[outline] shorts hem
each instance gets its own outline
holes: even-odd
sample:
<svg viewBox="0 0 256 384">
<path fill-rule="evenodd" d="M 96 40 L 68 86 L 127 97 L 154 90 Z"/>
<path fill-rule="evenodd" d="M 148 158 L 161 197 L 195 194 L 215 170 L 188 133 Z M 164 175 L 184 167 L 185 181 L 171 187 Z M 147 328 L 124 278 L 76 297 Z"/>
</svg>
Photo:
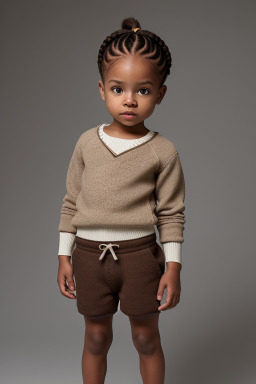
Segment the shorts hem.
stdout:
<svg viewBox="0 0 256 384">
<path fill-rule="evenodd" d="M 82 315 L 92 319 L 94 319 L 106 317 L 111 315 L 115 315 L 113 314 L 117 313 L 117 311 L 113 312 L 108 312 L 108 313 L 95 316 L 92 316 L 85 313 L 79 310 L 77 311 Z"/>
<path fill-rule="evenodd" d="M 129 317 L 136 318 L 148 317 L 152 315 L 158 315 L 162 312 L 160 311 L 147 313 L 138 315 L 129 314 L 120 309 L 120 311 L 124 313 L 125 315 Z"/>
</svg>

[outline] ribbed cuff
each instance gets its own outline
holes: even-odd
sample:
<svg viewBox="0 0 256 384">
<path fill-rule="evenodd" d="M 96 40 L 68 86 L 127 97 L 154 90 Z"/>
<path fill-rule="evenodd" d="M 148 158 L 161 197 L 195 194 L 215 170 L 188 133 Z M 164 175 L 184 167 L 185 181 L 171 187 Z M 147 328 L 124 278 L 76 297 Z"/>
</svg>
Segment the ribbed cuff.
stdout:
<svg viewBox="0 0 256 384">
<path fill-rule="evenodd" d="M 74 248 L 76 234 L 71 233 L 67 232 L 59 232 L 59 248 L 58 255 L 62 255 L 71 256 Z"/>
<path fill-rule="evenodd" d="M 178 262 L 182 264 L 182 243 L 180 242 L 165 242 L 167 243 L 163 243 L 163 247 L 165 256 L 166 262 L 175 261 L 173 262 Z"/>
</svg>

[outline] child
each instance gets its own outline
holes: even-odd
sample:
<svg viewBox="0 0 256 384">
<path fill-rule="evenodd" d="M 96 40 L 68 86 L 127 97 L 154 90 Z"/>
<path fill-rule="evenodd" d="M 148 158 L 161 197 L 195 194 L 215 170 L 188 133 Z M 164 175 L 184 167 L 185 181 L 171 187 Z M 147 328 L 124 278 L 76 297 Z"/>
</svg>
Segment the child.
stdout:
<svg viewBox="0 0 256 384">
<path fill-rule="evenodd" d="M 143 123 L 153 112 L 156 105 L 161 103 L 167 89 L 164 83 L 169 74 L 172 61 L 171 55 L 163 40 L 151 32 L 141 29 L 139 22 L 134 18 L 123 19 L 122 28 L 108 36 L 100 46 L 98 64 L 101 79 L 98 83 L 101 96 L 113 120 L 111 124 L 104 123 L 83 132 L 78 139 L 68 169 L 66 183 L 67 192 L 63 200 L 60 222 L 58 229 L 60 233 L 58 282 L 61 293 L 66 297 L 77 300 L 77 309 L 84 317 L 86 331 L 82 361 L 82 372 L 84 383 L 104 383 L 107 364 L 107 354 L 113 339 L 112 328 L 113 314 L 120 309 L 130 320 L 133 342 L 140 358 L 140 371 L 144 383 L 164 383 L 165 365 L 158 327 L 159 314 L 176 306 L 180 299 L 181 249 L 185 219 L 184 211 L 185 187 L 184 177 L 178 151 L 172 142 L 157 131 L 147 129 Z M 154 225 L 156 225 L 163 248 L 157 243 Z M 168 300 L 160 305 L 166 287 Z"/>
</svg>

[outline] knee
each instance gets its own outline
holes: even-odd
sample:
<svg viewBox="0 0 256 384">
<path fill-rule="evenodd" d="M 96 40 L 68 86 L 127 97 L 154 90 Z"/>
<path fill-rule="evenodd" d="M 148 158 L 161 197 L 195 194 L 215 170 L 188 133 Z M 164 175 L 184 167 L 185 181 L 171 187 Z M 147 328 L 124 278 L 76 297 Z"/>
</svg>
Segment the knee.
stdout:
<svg viewBox="0 0 256 384">
<path fill-rule="evenodd" d="M 133 341 L 136 348 L 139 354 L 145 355 L 149 355 L 154 354 L 154 353 L 158 347 L 159 343 L 159 336 L 156 335 L 151 333 L 139 332 L 141 333 L 136 333 L 133 337 Z"/>
<path fill-rule="evenodd" d="M 98 330 L 96 331 L 90 330 L 86 330 L 85 337 L 85 346 L 90 353 L 94 355 L 107 353 L 108 349 L 109 349 L 113 339 L 113 336 L 111 332 L 111 334 L 107 334 L 106 332 Z"/>
</svg>

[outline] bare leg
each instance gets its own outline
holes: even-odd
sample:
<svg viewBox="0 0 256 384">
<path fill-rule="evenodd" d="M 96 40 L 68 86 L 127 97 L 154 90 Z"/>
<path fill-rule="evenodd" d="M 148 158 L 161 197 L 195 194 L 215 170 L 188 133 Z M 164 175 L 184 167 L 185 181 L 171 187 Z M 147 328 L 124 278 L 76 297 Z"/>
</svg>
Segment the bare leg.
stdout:
<svg viewBox="0 0 256 384">
<path fill-rule="evenodd" d="M 159 319 L 159 315 L 157 312 L 155 315 L 142 317 L 129 317 L 130 322 L 131 326 L 132 336 L 133 342 L 138 352 L 140 360 L 140 371 L 143 382 L 143 384 L 164 384 L 165 370 L 165 361 L 163 352 L 161 342 L 158 326 Z"/>
<path fill-rule="evenodd" d="M 85 333 L 83 354 L 82 357 L 82 368 L 83 384 L 102 384 L 104 383 L 107 370 L 107 354 L 110 347 L 112 343 L 113 337 L 112 322 L 113 318 L 113 314 L 104 317 L 98 318 L 92 318 L 84 316 L 85 323 L 86 327 Z"/>
</svg>

